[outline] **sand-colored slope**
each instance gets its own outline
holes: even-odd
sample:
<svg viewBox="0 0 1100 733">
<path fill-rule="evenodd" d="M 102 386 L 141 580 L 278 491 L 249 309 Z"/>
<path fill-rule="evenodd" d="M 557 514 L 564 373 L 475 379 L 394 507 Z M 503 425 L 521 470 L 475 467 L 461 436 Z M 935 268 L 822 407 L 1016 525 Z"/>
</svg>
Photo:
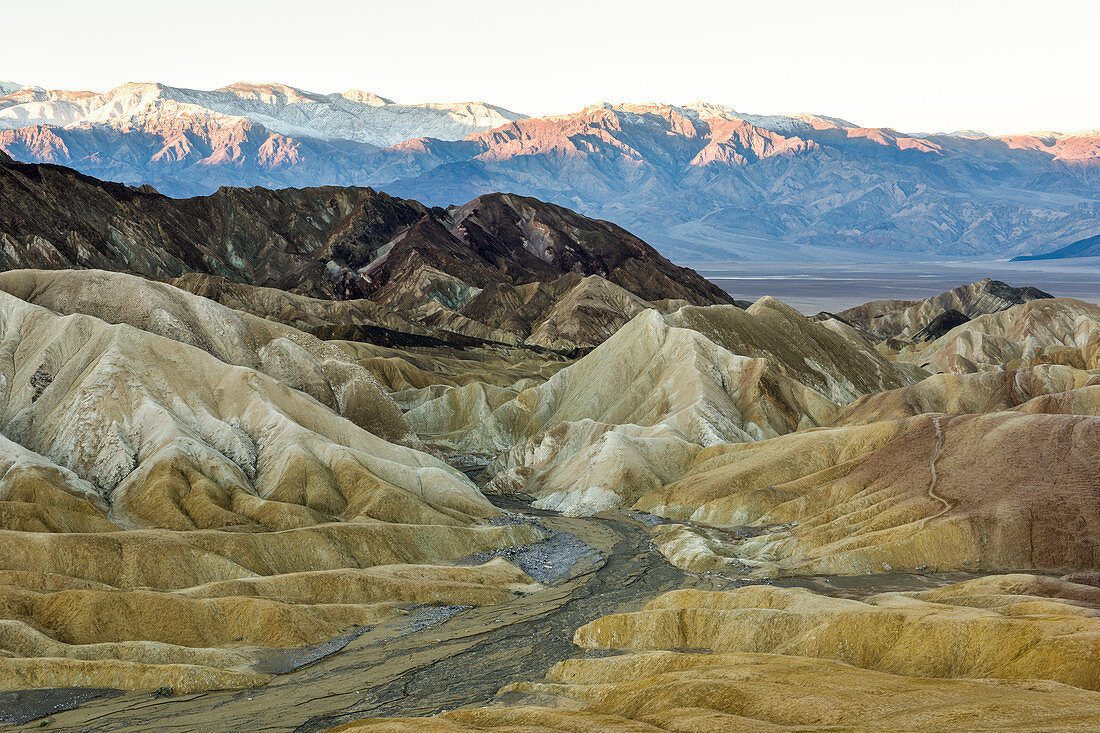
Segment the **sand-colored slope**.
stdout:
<svg viewBox="0 0 1100 733">
<path fill-rule="evenodd" d="M 967 414 L 991 412 L 1018 408 L 1031 412 L 1070 412 L 1074 404 L 1079 404 L 1086 414 L 1096 414 L 1080 400 L 1063 394 L 1089 391 L 1100 386 L 1100 374 L 1060 365 L 1042 365 L 1033 367 L 962 374 L 945 373 L 933 375 L 913 385 L 866 396 L 844 409 L 835 424 L 846 425 L 904 418 L 926 413 Z"/>
<path fill-rule="evenodd" d="M 647 652 L 587 662 L 578 676 L 575 668 L 554 667 L 545 683 L 514 686 L 508 701 L 530 700 L 529 705 L 455 710 L 433 718 L 409 719 L 381 718 L 351 723 L 332 730 L 342 733 L 468 733 L 472 731 L 499 731 L 503 733 L 571 733 L 596 730 L 611 733 L 659 733 L 663 731 L 797 731 L 807 733 L 843 730 L 864 732 L 975 731 L 1093 731 L 1100 708 L 1100 695 L 1053 683 L 968 680 L 922 680 L 859 669 L 837 662 L 773 655 L 705 655 L 669 652 Z"/>
<path fill-rule="evenodd" d="M 1100 419 L 1089 415 L 1029 414 L 1016 411 L 964 416 L 925 415 L 904 420 L 805 432 L 745 446 L 717 447 L 703 454 L 685 477 L 639 499 L 635 507 L 677 519 L 690 519 L 716 525 L 753 525 L 759 533 L 747 538 L 729 537 L 720 555 L 766 574 L 828 573 L 845 574 L 908 570 L 1000 570 L 1020 568 L 1094 568 L 1100 561 L 1100 487 L 1095 458 L 1100 450 Z M 702 547 L 694 558 L 685 552 L 682 533 L 665 537 L 681 564 L 713 566 L 715 560 Z"/>
<path fill-rule="evenodd" d="M 393 604 L 440 603 L 479 605 L 498 603 L 538 587 L 530 578 L 502 559 L 478 567 L 381 566 L 365 569 L 346 568 L 215 582 L 176 591 L 133 589 L 123 595 L 116 588 L 5 592 L 4 648 L 21 656 L 51 656 L 51 652 L 94 659 L 96 652 L 133 654 L 131 658 L 153 663 L 167 659 L 181 662 L 184 651 L 151 646 L 148 642 L 196 649 L 216 659 L 219 647 L 254 646 L 292 647 L 329 640 L 351 627 L 369 625 L 393 613 Z M 116 645 L 97 649 L 67 649 L 63 646 Z"/>
<path fill-rule="evenodd" d="M 391 521 L 430 521 L 452 523 L 496 512 L 461 474 L 422 453 L 389 443 L 343 419 L 311 398 L 257 371 L 225 364 L 201 350 L 127 326 L 112 326 L 89 316 L 62 317 L 4 294 L 0 299 L 0 347 L 7 356 L 3 377 L 7 388 L 0 416 L 7 437 L 88 479 L 120 519 L 179 529 L 249 524 L 277 527 L 300 526 L 335 517 L 371 517 Z"/>
<path fill-rule="evenodd" d="M 398 409 L 381 391 L 371 374 L 348 358 L 342 350 L 294 328 L 233 309 L 169 285 L 126 274 L 94 270 L 20 270 L 0 273 L 0 290 L 63 315 L 82 314 L 93 316 L 112 324 L 126 324 L 203 350 L 224 363 L 259 370 L 287 385 L 303 391 L 363 427 L 391 441 L 409 439 L 409 431 Z"/>
<path fill-rule="evenodd" d="M 528 576 L 501 559 L 473 567 L 389 565 L 360 569 L 347 568 L 218 581 L 176 591 L 151 590 L 146 587 L 111 587 L 34 589 L 12 585 L 0 585 L 0 690 L 32 687 L 103 686 L 127 689 L 151 689 L 167 685 L 176 692 L 261 685 L 270 677 L 250 671 L 265 658 L 265 647 L 287 648 L 327 641 L 353 628 L 371 625 L 422 603 L 482 605 L 501 602 L 539 587 Z M 5 580 L 28 580 L 27 574 Z"/>
<path fill-rule="evenodd" d="M 1049 294 L 1032 287 L 1018 288 L 988 278 L 950 290 L 932 297 L 917 301 L 885 300 L 874 301 L 837 313 L 838 317 L 878 339 L 895 338 L 917 340 L 926 333 L 928 326 L 948 311 L 953 311 L 963 318 L 968 319 L 1005 310 L 1019 304 L 1038 299 L 1051 298 Z"/>
<path fill-rule="evenodd" d="M 854 334 L 840 333 L 811 321 L 774 299 L 763 299 L 746 311 L 732 306 L 684 307 L 664 316 L 654 309 L 642 312 L 592 352 L 539 385 L 499 404 L 484 390 L 472 384 L 422 404 L 405 415 L 416 431 L 430 441 L 497 456 L 492 467 L 498 474 L 489 488 L 502 491 L 522 490 L 538 494 L 539 505 L 577 514 L 605 510 L 676 479 L 701 448 L 722 443 L 753 441 L 832 422 L 839 407 L 864 394 L 905 384 L 908 378 Z"/>
<path fill-rule="evenodd" d="M 539 540 L 543 533 L 527 525 L 490 526 L 479 521 L 499 514 L 464 475 L 425 453 L 393 443 L 365 430 L 303 392 L 255 369 L 224 363 L 210 353 L 253 355 L 248 348 L 233 350 L 244 332 L 192 312 L 175 313 L 135 297 L 129 318 L 143 325 L 186 329 L 177 340 L 81 314 L 62 316 L 4 293 L 0 295 L 0 430 L 0 687 L 91 685 L 135 689 L 171 686 L 178 691 L 260 684 L 268 677 L 248 672 L 263 647 L 317 643 L 400 612 L 410 603 L 494 604 L 535 587 L 528 577 L 503 560 L 472 568 L 439 565 L 449 559 Z M 191 340 L 207 339 L 202 348 L 185 343 L 188 316 L 193 318 Z"/>
<path fill-rule="evenodd" d="M 456 710 L 434 718 L 364 720 L 335 729 L 347 733 L 422 731 L 561 731 L 604 730 L 620 732 L 741 730 L 764 731 L 969 731 L 982 730 L 1085 731 L 1093 729 L 1100 710 L 1100 660 L 1095 649 L 1100 626 L 1097 589 L 1034 576 L 1000 576 L 915 594 L 886 593 L 861 602 L 828 598 L 805 591 L 753 586 L 726 593 L 676 591 L 660 596 L 639 612 L 603 617 L 577 630 L 574 642 L 584 648 L 626 650 L 627 654 L 566 660 L 552 668 L 543 682 L 524 682 L 504 687 L 493 707 Z"/>
<path fill-rule="evenodd" d="M 850 329 L 839 333 L 840 327 L 830 328 L 814 323 L 789 306 L 774 298 L 764 296 L 746 310 L 725 306 L 703 308 L 686 306 L 668 317 L 671 325 L 694 330 L 735 354 L 757 358 L 766 358 L 776 363 L 787 376 L 818 391 L 839 404 L 846 404 L 862 395 L 902 385 L 908 380 Z"/>
<path fill-rule="evenodd" d="M 718 652 L 772 653 L 839 660 L 863 668 L 916 677 L 1046 679 L 1092 690 L 1100 689 L 1100 655 L 1095 644 L 1100 636 L 1100 595 L 1095 587 L 1042 579 L 1020 575 L 988 578 L 915 594 L 887 593 L 859 601 L 825 597 L 806 590 L 751 586 L 731 592 L 673 591 L 650 602 L 641 612 L 605 616 L 577 630 L 574 641 L 583 648 L 643 650 L 660 649 L 708 649 Z"/>
</svg>

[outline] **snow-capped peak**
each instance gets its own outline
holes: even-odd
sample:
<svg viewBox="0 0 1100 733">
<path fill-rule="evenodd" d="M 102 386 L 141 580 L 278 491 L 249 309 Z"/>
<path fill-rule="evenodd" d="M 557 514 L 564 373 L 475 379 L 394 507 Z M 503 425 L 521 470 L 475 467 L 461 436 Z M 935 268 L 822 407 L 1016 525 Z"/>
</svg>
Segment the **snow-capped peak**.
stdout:
<svg viewBox="0 0 1100 733">
<path fill-rule="evenodd" d="M 277 83 L 239 82 L 212 91 L 172 87 L 157 83 L 128 83 L 104 93 L 45 91 L 0 101 L 0 130 L 40 125 L 63 126 L 90 124 L 117 125 L 136 120 L 162 119 L 184 115 L 211 120 L 220 125 L 222 118 L 247 119 L 282 135 L 362 142 L 384 147 L 412 138 L 428 137 L 456 141 L 479 129 L 491 129 L 526 116 L 502 108 L 478 102 L 401 105 L 372 93 L 355 90 L 333 94 L 320 94 Z M 21 85 L 5 82 L 3 97 L 25 88 Z"/>
<path fill-rule="evenodd" d="M 27 85 L 8 80 L 0 80 L 0 96 L 4 96 L 29 87 Z"/>
<path fill-rule="evenodd" d="M 325 96 L 312 93 L 280 83 L 250 82 L 236 82 L 213 91 L 224 93 L 235 96 L 241 99 L 274 106 L 281 105 L 304 103 L 317 103 L 325 101 Z"/>
<path fill-rule="evenodd" d="M 394 101 L 380 96 L 371 92 L 359 90 L 346 90 L 340 96 L 349 101 L 374 107 L 380 107 L 395 104 Z"/>
</svg>

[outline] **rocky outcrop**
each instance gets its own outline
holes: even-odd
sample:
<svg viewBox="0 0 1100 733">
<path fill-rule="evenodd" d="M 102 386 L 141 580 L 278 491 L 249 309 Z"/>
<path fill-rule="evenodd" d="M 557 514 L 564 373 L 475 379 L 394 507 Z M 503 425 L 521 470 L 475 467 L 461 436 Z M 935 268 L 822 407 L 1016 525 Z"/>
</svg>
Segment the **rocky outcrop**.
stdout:
<svg viewBox="0 0 1100 733">
<path fill-rule="evenodd" d="M 874 301 L 839 313 L 834 316 L 878 340 L 893 338 L 921 341 L 935 340 L 948 330 L 978 316 L 1002 311 L 1025 302 L 1054 297 L 1034 287 L 1013 288 L 1000 281 L 985 279 L 923 300 L 915 301 L 888 300 Z"/>
<path fill-rule="evenodd" d="M 1081 369 L 1100 369 L 1100 306 L 1069 298 L 1035 300 L 994 313 L 975 318 L 954 328 L 933 341 L 906 346 L 897 352 L 897 359 L 915 363 L 934 372 L 967 373 L 993 369 L 1016 368 L 1037 364 L 1061 364 Z"/>
</svg>

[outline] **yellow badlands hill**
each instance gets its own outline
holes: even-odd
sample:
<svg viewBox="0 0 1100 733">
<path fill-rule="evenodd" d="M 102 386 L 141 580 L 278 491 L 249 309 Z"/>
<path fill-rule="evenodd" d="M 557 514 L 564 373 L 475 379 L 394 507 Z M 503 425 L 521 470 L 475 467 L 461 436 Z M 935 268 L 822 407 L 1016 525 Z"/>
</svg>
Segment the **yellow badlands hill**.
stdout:
<svg viewBox="0 0 1100 733">
<path fill-rule="evenodd" d="M 1041 365 L 1017 369 L 994 370 L 963 374 L 936 374 L 910 386 L 866 396 L 842 411 L 835 425 L 849 425 L 904 418 L 926 413 L 973 414 L 1015 409 L 1028 412 L 1061 412 L 1096 415 L 1100 404 L 1100 374 L 1062 365 Z"/>
<path fill-rule="evenodd" d="M 595 350 L 541 384 L 509 397 L 474 383 L 450 390 L 405 414 L 412 427 L 428 441 L 496 457 L 491 469 L 498 475 L 488 489 L 505 492 L 521 489 L 538 494 L 538 506 L 576 514 L 592 513 L 634 501 L 643 491 L 656 489 L 679 477 L 698 452 L 708 446 L 758 440 L 833 422 L 842 406 L 864 395 L 912 382 L 915 371 L 889 363 L 847 326 L 815 324 L 775 299 L 763 298 L 746 311 L 732 306 L 684 307 L 664 316 L 652 308 L 639 314 Z"/>
<path fill-rule="evenodd" d="M 957 731 L 992 730 L 1089 731 L 1100 714 L 1100 589 L 1027 574 L 989 577 L 920 593 L 887 593 L 856 601 L 824 597 L 805 590 L 751 586 L 731 592 L 674 591 L 659 597 L 637 612 L 603 617 L 577 630 L 573 642 L 584 649 L 627 652 L 605 657 L 570 659 L 553 666 L 544 682 L 524 682 L 504 687 L 493 707 L 456 710 L 434 718 L 363 720 L 335 729 L 348 733 L 395 733 L 407 731 L 630 731 Z"/>
<path fill-rule="evenodd" d="M 249 358 L 267 348 L 247 339 L 264 331 L 244 318 L 247 329 L 219 328 L 233 321 L 208 321 L 204 348 L 82 314 L 64 316 L 0 292 L 0 390 L 0 428 L 0 612 L 0 689 L 78 686 L 136 688 L 171 686 L 177 691 L 258 684 L 268 677 L 250 672 L 262 646 L 294 646 L 319 642 L 402 611 L 412 603 L 495 603 L 538 586 L 502 559 L 473 568 L 436 565 L 450 558 L 538 540 L 543 534 L 530 526 L 488 526 L 481 521 L 499 514 L 465 476 L 432 456 L 378 436 L 393 433 L 393 403 L 368 379 L 358 393 L 357 424 L 265 372 L 221 361 L 212 352 Z M 141 324 L 156 328 L 158 307 L 149 307 Z M 282 363 L 305 374 L 314 358 Z M 201 306 L 218 316 L 220 306 Z"/>
<path fill-rule="evenodd" d="M 1066 298 L 1037 300 L 967 322 L 933 342 L 879 351 L 841 320 L 811 321 L 770 297 L 748 308 L 646 303 L 592 276 L 469 294 L 462 313 L 422 302 L 408 324 L 363 302 L 338 307 L 261 291 L 196 283 L 239 307 L 314 329 L 345 317 L 416 329 L 491 328 L 546 347 L 603 341 L 576 361 L 516 346 L 392 345 L 329 341 L 161 283 L 106 272 L 0 273 L 0 689 L 79 686 L 186 691 L 265 684 L 271 647 L 301 649 L 405 613 L 415 604 L 498 604 L 541 587 L 501 558 L 475 567 L 448 563 L 474 554 L 539 541 L 547 534 L 531 525 L 493 523 L 501 514 L 465 475 L 419 448 L 477 454 L 490 461 L 488 492 L 530 492 L 539 506 L 579 516 L 622 507 L 664 517 L 651 531 L 657 548 L 680 569 L 773 578 L 793 575 L 1094 570 L 1100 565 L 1100 391 L 1100 308 Z M 545 682 L 510 685 L 495 706 L 418 721 L 393 719 L 352 724 L 362 730 L 815 730 L 835 727 L 860 730 L 1090 730 L 1100 712 L 1100 599 L 1096 588 L 1032 575 L 988 577 L 924 593 L 882 594 L 856 602 L 758 585 L 726 593 L 679 591 L 656 598 L 641 611 L 604 617 L 577 630 L 577 644 L 599 652 L 553 666 Z"/>
<path fill-rule="evenodd" d="M 93 270 L 18 270 L 0 273 L 0 290 L 63 315 L 76 314 L 90 315 L 112 324 L 125 324 L 200 349 L 226 364 L 256 369 L 288 386 L 303 391 L 362 427 L 390 440 L 415 440 L 397 408 L 381 391 L 374 377 L 337 347 L 291 327 L 238 311 L 169 285 L 126 274 Z"/>
<path fill-rule="evenodd" d="M 634 508 L 663 516 L 721 526 L 749 526 L 748 536 L 726 535 L 718 543 L 688 527 L 666 527 L 657 542 L 676 564 L 689 569 L 707 569 L 727 564 L 746 565 L 763 575 L 812 573 L 851 574 L 902 571 L 1004 570 L 1022 568 L 1093 568 L 1100 564 L 1100 481 L 1095 460 L 1100 453 L 1100 420 L 1092 416 L 1011 412 L 960 416 L 923 415 L 902 420 L 803 432 L 753 444 L 717 446 L 700 454 L 684 478 L 641 496 Z"/>
</svg>

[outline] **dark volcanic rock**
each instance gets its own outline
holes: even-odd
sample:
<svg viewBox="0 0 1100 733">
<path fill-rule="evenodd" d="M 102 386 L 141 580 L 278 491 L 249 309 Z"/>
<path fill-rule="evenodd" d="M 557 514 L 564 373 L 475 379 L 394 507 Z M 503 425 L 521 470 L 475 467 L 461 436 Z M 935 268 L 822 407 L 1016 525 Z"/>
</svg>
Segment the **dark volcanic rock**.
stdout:
<svg viewBox="0 0 1100 733">
<path fill-rule="evenodd" d="M 335 295 L 335 286 L 326 272 L 325 260 L 379 246 L 398 230 L 422 217 L 427 209 L 415 202 L 402 201 L 367 188 L 263 189 L 222 189 L 210 196 L 177 200 L 153 192 L 90 178 L 65 167 L 3 162 L 0 171 L 0 268 L 95 268 L 130 272 L 156 278 L 174 277 L 189 272 L 216 274 L 234 280 L 321 295 Z"/>
<path fill-rule="evenodd" d="M 953 328 L 967 322 L 972 319 L 957 310 L 952 309 L 942 313 L 937 316 L 922 329 L 914 335 L 914 340 L 919 341 L 932 341 L 945 334 Z"/>
</svg>

